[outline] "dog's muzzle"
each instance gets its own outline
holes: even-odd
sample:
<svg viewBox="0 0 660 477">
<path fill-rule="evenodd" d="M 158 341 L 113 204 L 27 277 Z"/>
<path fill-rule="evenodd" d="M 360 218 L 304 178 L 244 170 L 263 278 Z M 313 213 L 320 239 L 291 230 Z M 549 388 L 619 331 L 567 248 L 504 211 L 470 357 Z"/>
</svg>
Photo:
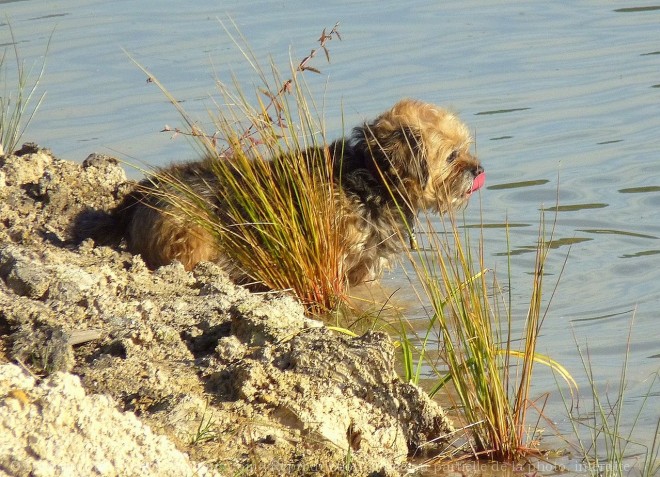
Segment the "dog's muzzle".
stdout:
<svg viewBox="0 0 660 477">
<path fill-rule="evenodd" d="M 470 194 L 480 189 L 485 183 L 485 173 L 483 169 L 479 168 L 477 173 L 473 180 L 472 185 L 470 192 Z"/>
</svg>

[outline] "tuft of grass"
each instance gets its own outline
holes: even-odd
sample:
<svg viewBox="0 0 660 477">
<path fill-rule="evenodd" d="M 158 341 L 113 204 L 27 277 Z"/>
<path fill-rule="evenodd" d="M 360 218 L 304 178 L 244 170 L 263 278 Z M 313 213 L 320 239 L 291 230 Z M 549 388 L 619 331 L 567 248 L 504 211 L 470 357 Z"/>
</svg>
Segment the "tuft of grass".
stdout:
<svg viewBox="0 0 660 477">
<path fill-rule="evenodd" d="M 415 360 L 415 350 L 409 338 L 403 337 L 404 366 L 406 377 L 413 381 L 419 379 L 422 365 L 427 364 L 428 347 L 436 333 L 443 344 L 441 356 L 447 371 L 435 366 L 438 382 L 431 391 L 431 396 L 450 382 L 464 416 L 472 453 L 477 457 L 511 462 L 535 452 L 535 438 L 539 420 L 530 426 L 527 413 L 535 407 L 540 420 L 544 410 L 530 396 L 534 368 L 537 363 L 547 365 L 562 376 L 572 388 L 576 386 L 570 374 L 556 361 L 535 351 L 539 333 L 547 312 L 543 305 L 545 268 L 550 244 L 541 218 L 529 301 L 521 337 L 513 335 L 513 317 L 511 298 L 511 263 L 508 264 L 509 293 L 504 292 L 493 272 L 484 266 L 483 236 L 479 241 L 476 254 L 466 227 L 464 237 L 452 216 L 444 233 L 438 233 L 429 222 L 428 244 L 411 257 L 414 270 L 422 286 L 421 296 L 431 304 L 429 321 Z"/>
<path fill-rule="evenodd" d="M 208 401 L 201 418 L 196 431 L 190 438 L 189 443 L 191 446 L 215 440 L 219 437 L 219 434 L 212 410 L 207 418 L 207 412 L 209 409 Z"/>
<path fill-rule="evenodd" d="M 33 76 L 32 68 L 27 69 L 21 58 L 11 23 L 7 20 L 8 29 L 10 34 L 15 64 L 15 82 L 8 79 L 10 75 L 7 69 L 8 54 L 6 49 L 0 53 L 0 75 L 5 86 L 0 97 L 0 156 L 15 151 L 26 129 L 35 115 L 45 96 L 45 92 L 37 97 L 36 92 L 45 71 L 45 60 L 50 43 L 50 37 L 47 44 L 44 59 L 35 78 L 31 80 Z M 12 90 L 7 89 L 9 84 L 15 84 Z"/>
<path fill-rule="evenodd" d="M 332 165 L 321 116 L 302 78 L 305 71 L 320 72 L 309 64 L 320 50 L 329 59 L 327 42 L 339 36 L 336 25 L 328 32 L 324 29 L 317 48 L 296 65 L 290 65 L 290 79 L 284 80 L 276 66 L 271 64 L 267 74 L 244 41 L 231 36 L 262 82 L 253 95 L 245 93 L 236 81 L 229 85 L 218 82 L 219 100 L 212 115 L 215 132 L 209 135 L 188 116 L 181 106 L 155 77 L 142 68 L 149 77 L 166 95 L 184 119 L 186 130 L 164 128 L 194 138 L 211 164 L 218 187 L 204 196 L 166 171 L 156 173 L 156 182 L 165 183 L 162 199 L 196 225 L 208 231 L 215 237 L 220 253 L 258 288 L 292 291 L 311 311 L 320 312 L 331 310 L 345 300 L 347 285 L 336 221 Z"/>
<path fill-rule="evenodd" d="M 650 376 L 647 390 L 642 396 L 641 402 L 633 413 L 634 417 L 631 423 L 623 423 L 623 417 L 631 414 L 624 405 L 628 399 L 627 384 L 628 363 L 631 343 L 632 322 L 631 320 L 626 349 L 622 363 L 618 382 L 613 393 L 601 390 L 596 380 L 588 345 L 582 346 L 576 342 L 581 361 L 589 386 L 591 397 L 589 410 L 581 411 L 579 406 L 574 406 L 572 399 L 562 393 L 561 386 L 559 390 L 577 442 L 572 443 L 581 457 L 587 474 L 594 476 L 622 477 L 630 474 L 635 466 L 641 477 L 651 477 L 660 474 L 660 417 L 658 420 L 650 443 L 642 443 L 634 434 L 642 412 L 646 407 L 649 398 L 654 395 L 654 389 L 660 377 L 657 372 Z"/>
</svg>

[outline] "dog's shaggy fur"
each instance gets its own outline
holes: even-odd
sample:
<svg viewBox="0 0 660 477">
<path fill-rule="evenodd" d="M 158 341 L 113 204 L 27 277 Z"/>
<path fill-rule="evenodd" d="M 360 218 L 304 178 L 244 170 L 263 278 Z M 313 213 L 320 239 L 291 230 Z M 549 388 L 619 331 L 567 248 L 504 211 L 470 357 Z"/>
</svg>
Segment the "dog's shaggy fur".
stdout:
<svg viewBox="0 0 660 477">
<path fill-rule="evenodd" d="M 337 230 L 343 257 L 343 267 L 348 283 L 355 284 L 378 277 L 390 258 L 404 247 L 402 238 L 411 230 L 414 217 L 421 210 L 444 212 L 464 205 L 475 188 L 474 179 L 484 171 L 479 162 L 470 152 L 472 140 L 466 126 L 453 114 L 433 105 L 413 100 L 403 100 L 377 118 L 354 129 L 351 136 L 331 143 L 326 150 L 307 150 L 304 154 L 325 154 L 332 165 Z M 80 217 L 75 228 L 75 235 L 80 239 L 91 237 L 99 244 L 116 245 L 124 238 L 129 251 L 141 254 L 147 265 L 153 268 L 178 260 L 189 270 L 202 260 L 221 263 L 237 282 L 246 279 L 240 265 L 231 263 L 219 252 L 222 248 L 212 233 L 184 219 L 174 206 L 163 200 L 163 182 L 156 173 L 155 178 L 146 179 L 110 213 L 89 213 Z M 164 170 L 169 194 L 177 194 L 177 188 L 172 187 L 171 180 L 182 183 L 207 200 L 218 200 L 214 190 L 223 187 L 213 169 L 212 158 L 200 161 L 177 165 Z M 219 220 L 227 221 L 220 202 L 217 206 Z"/>
</svg>

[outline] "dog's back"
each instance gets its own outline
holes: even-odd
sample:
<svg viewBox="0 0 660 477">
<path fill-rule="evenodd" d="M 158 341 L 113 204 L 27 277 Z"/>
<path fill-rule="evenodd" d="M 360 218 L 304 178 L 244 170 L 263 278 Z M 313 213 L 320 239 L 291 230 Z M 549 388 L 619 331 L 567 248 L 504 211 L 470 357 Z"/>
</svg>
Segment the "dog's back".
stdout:
<svg viewBox="0 0 660 477">
<path fill-rule="evenodd" d="M 93 210 L 84 211 L 76 218 L 72 230 L 73 239 L 79 243 L 86 239 L 91 238 L 98 245 L 118 247 L 125 239 L 127 249 L 134 254 L 140 254 L 150 269 L 169 264 L 174 260 L 180 261 L 188 271 L 192 269 L 198 262 L 216 260 L 218 254 L 214 239 L 208 231 L 186 219 L 182 214 L 174 212 L 172 206 L 165 198 L 168 193 L 166 189 L 170 189 L 170 194 L 177 189 L 170 184 L 159 183 L 152 178 L 144 180 L 113 209 L 109 212 Z M 208 184 L 202 177 L 206 171 L 203 161 L 171 167 L 167 172 L 174 181 L 179 180 L 195 184 L 193 178 L 201 182 L 199 186 L 208 190 Z"/>
</svg>

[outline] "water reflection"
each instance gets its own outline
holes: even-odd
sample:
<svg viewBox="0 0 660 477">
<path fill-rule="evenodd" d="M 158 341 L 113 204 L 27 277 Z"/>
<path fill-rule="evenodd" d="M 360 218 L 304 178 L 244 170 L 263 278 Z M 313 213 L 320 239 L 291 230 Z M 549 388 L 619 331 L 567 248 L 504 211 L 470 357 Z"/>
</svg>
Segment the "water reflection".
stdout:
<svg viewBox="0 0 660 477">
<path fill-rule="evenodd" d="M 505 114 L 515 112 L 523 111 L 531 109 L 532 108 L 526 107 L 522 107 L 524 108 L 516 108 L 502 109 L 486 111 L 478 112 L 474 114 L 476 115 L 484 115 Z"/>
<path fill-rule="evenodd" d="M 561 205 L 545 208 L 541 210 L 548 212 L 570 212 L 583 210 L 588 209 L 597 209 L 604 208 L 609 206 L 609 204 L 603 203 L 587 203 L 583 204 Z"/>
<path fill-rule="evenodd" d="M 540 179 L 538 180 L 531 180 L 515 182 L 494 185 L 486 187 L 489 190 L 499 190 L 519 188 L 536 186 L 545 184 L 550 181 L 546 179 Z"/>
<path fill-rule="evenodd" d="M 620 230 L 606 229 L 577 229 L 577 231 L 588 233 L 601 234 L 620 235 L 639 238 L 658 239 L 658 237 L 651 235 L 644 234 L 625 231 Z"/>
<path fill-rule="evenodd" d="M 660 250 L 648 250 L 630 254 L 624 254 L 619 257 L 621 258 L 635 258 L 647 256 L 660 254 Z"/>
<path fill-rule="evenodd" d="M 605 314 L 592 317 L 580 318 L 571 319 L 570 322 L 584 322 L 591 321 L 606 320 L 612 318 L 623 316 L 628 316 L 635 311 L 631 309 L 620 312 L 607 314 Z"/>
<path fill-rule="evenodd" d="M 569 246 L 593 240 L 592 238 L 574 237 L 566 238 L 551 240 L 546 243 L 549 249 L 558 249 L 562 247 Z M 495 256 L 515 256 L 530 253 L 536 253 L 537 249 L 537 245 L 531 245 L 527 246 L 523 246 L 517 247 L 513 250 L 505 252 L 494 253 Z"/>
<path fill-rule="evenodd" d="M 530 227 L 531 224 L 515 223 L 482 223 L 478 224 L 468 224 L 459 226 L 460 228 L 471 229 L 496 229 L 517 228 Z"/>
<path fill-rule="evenodd" d="M 618 192 L 626 194 L 637 193 L 660 192 L 660 186 L 645 186 L 643 187 L 636 187 L 620 189 L 619 188 Z"/>
<path fill-rule="evenodd" d="M 621 8 L 613 10 L 614 12 L 621 13 L 630 13 L 643 12 L 660 10 L 660 6 L 642 6 L 638 7 L 629 7 Z"/>
</svg>

